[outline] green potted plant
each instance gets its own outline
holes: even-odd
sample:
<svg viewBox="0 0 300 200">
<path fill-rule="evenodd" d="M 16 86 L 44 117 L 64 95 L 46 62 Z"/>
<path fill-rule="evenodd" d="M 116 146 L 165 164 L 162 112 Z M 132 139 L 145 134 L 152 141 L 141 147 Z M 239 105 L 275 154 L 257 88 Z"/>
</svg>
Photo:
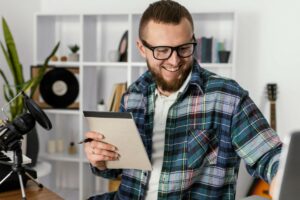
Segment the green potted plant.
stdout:
<svg viewBox="0 0 300 200">
<path fill-rule="evenodd" d="M 107 111 L 106 106 L 104 102 L 104 99 L 100 99 L 100 100 L 97 105 L 97 110 L 100 111 Z"/>
<path fill-rule="evenodd" d="M 230 55 L 230 51 L 225 49 L 225 42 L 218 42 L 217 45 L 218 58 L 220 63 L 228 63 Z"/>
<path fill-rule="evenodd" d="M 2 25 L 5 43 L 0 42 L 2 51 L 3 53 L 10 71 L 13 78 L 13 83 L 9 82 L 8 78 L 0 68 L 0 74 L 4 82 L 4 86 L 3 91 L 5 100 L 8 102 L 19 93 L 22 91 L 29 92 L 27 91 L 31 90 L 31 97 L 36 89 L 44 74 L 48 65 L 50 59 L 56 52 L 59 46 L 59 42 L 56 45 L 48 57 L 47 57 L 42 66 L 39 70 L 38 75 L 34 78 L 25 81 L 23 73 L 23 69 L 22 65 L 19 60 L 17 49 L 15 44 L 13 36 L 5 19 L 2 17 Z M 24 104 L 23 99 L 20 95 L 20 97 L 15 99 L 15 101 L 11 102 L 9 106 L 9 120 L 13 120 L 13 119 L 24 111 Z"/>
<path fill-rule="evenodd" d="M 50 59 L 56 52 L 59 46 L 59 41 L 56 45 L 50 54 L 46 59 L 43 64 L 39 69 L 37 76 L 26 81 L 25 81 L 23 73 L 23 69 L 22 65 L 19 60 L 17 49 L 12 35 L 6 20 L 2 17 L 2 25 L 5 43 L 0 41 L 1 48 L 12 76 L 14 82 L 10 82 L 6 75 L 4 73 L 1 65 L 0 71 L 0 75 L 4 82 L 4 86 L 3 91 L 5 100 L 8 102 L 14 98 L 14 100 L 6 105 L 10 110 L 5 110 L 9 121 L 13 121 L 16 117 L 25 112 L 23 96 L 21 95 L 16 98 L 15 97 L 22 91 L 27 92 L 31 90 L 30 98 L 32 96 L 43 76 L 46 71 L 47 66 Z M 39 147 L 38 142 L 38 137 L 37 132 L 35 127 L 27 135 L 27 144 L 26 155 L 32 159 L 31 166 L 35 165 L 37 161 Z"/>
<path fill-rule="evenodd" d="M 79 54 L 77 52 L 79 51 L 80 47 L 76 44 L 72 45 L 69 45 L 69 48 L 71 52 L 68 56 L 68 61 L 79 61 Z"/>
</svg>

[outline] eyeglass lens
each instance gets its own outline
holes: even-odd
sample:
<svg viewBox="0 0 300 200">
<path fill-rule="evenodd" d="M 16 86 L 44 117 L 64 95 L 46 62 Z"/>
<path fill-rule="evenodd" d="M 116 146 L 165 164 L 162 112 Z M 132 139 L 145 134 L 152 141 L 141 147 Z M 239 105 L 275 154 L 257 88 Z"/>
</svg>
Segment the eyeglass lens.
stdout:
<svg viewBox="0 0 300 200">
<path fill-rule="evenodd" d="M 184 57 L 182 58 L 188 57 L 192 55 L 194 51 L 194 48 L 195 44 L 193 43 L 188 43 L 190 44 L 186 44 L 176 47 L 169 47 L 165 46 L 157 47 L 153 48 L 153 50 L 154 58 L 159 59 L 168 59 L 172 54 L 174 50 L 176 51 L 179 57 Z"/>
</svg>

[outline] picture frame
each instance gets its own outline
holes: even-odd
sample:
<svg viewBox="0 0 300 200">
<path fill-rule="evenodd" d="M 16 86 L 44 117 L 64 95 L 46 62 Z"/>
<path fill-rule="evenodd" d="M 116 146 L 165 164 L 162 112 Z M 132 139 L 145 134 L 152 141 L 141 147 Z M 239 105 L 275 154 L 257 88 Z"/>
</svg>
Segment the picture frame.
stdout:
<svg viewBox="0 0 300 200">
<path fill-rule="evenodd" d="M 78 91 L 77 97 L 73 102 L 64 107 L 57 107 L 49 105 L 43 98 L 41 94 L 41 89 L 40 84 L 39 84 L 32 97 L 33 100 L 43 109 L 79 109 L 79 93 Z M 61 69 L 65 69 L 72 73 L 78 82 L 78 86 L 79 84 L 79 67 L 66 67 L 52 66 L 48 66 L 45 73 L 41 81 L 41 83 L 46 76 L 45 75 L 52 70 L 59 68 Z M 38 75 L 39 67 L 41 66 L 31 66 L 31 77 L 33 78 L 37 76 Z M 74 87 L 72 86 L 67 86 L 70 87 Z"/>
</svg>

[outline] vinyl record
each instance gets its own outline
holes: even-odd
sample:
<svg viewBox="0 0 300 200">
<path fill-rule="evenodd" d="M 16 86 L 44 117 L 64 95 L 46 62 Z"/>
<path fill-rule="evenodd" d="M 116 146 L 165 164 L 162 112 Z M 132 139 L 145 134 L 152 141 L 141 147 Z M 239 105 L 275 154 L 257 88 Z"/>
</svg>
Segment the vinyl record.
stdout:
<svg viewBox="0 0 300 200">
<path fill-rule="evenodd" d="M 51 106 L 55 108 L 65 108 L 69 105 L 73 103 L 76 99 L 78 95 L 79 91 L 79 84 L 77 79 L 73 73 L 66 69 L 62 68 L 54 68 L 54 69 L 47 72 L 44 76 L 40 83 L 40 93 L 45 102 Z"/>
</svg>

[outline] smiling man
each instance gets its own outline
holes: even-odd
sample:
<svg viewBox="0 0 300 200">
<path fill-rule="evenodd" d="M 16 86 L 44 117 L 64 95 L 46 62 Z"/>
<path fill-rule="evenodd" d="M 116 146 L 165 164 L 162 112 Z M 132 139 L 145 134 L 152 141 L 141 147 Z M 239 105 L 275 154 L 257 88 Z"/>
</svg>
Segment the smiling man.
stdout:
<svg viewBox="0 0 300 200">
<path fill-rule="evenodd" d="M 166 0 L 152 3 L 143 14 L 140 23 L 137 47 L 147 63 L 148 69 L 137 81 L 132 84 L 122 98 L 121 111 L 132 113 L 153 167 L 153 172 L 128 169 L 111 170 L 106 168 L 105 161 L 118 159 L 117 147 L 102 142 L 103 135 L 92 131 L 86 132 L 86 137 L 94 139 L 85 145 L 85 152 L 92 166 L 93 173 L 108 178 L 114 178 L 122 174 L 121 186 L 116 192 L 91 197 L 91 199 L 144 199 L 148 200 L 163 199 L 234 199 L 240 160 L 244 160 L 250 174 L 271 182 L 277 171 L 279 156 L 282 145 L 278 136 L 270 127 L 258 108 L 249 97 L 247 92 L 243 89 L 233 80 L 223 78 L 202 68 L 193 57 L 196 44 L 192 17 L 185 7 L 173 1 Z"/>
</svg>

